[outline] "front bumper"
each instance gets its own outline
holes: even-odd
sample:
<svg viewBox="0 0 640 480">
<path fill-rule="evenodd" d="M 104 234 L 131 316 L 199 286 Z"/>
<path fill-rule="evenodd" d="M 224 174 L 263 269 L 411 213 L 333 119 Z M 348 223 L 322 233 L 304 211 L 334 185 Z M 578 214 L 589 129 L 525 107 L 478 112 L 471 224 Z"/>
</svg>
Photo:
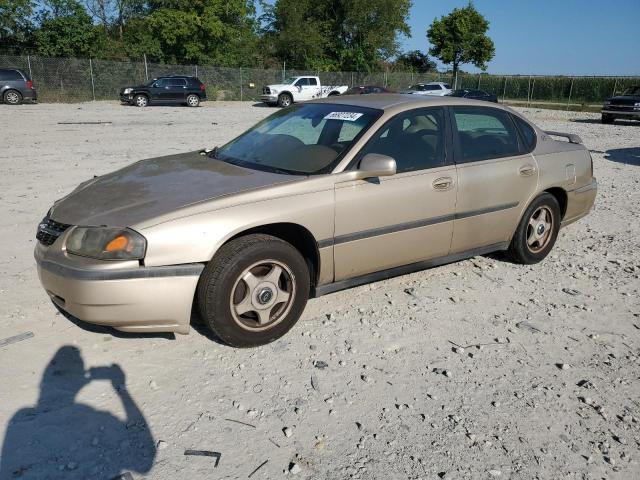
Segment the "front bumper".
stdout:
<svg viewBox="0 0 640 480">
<path fill-rule="evenodd" d="M 278 99 L 278 95 L 274 94 L 262 94 L 260 98 L 262 102 L 267 103 L 277 103 Z"/>
<path fill-rule="evenodd" d="M 121 103 L 131 103 L 133 100 L 133 95 L 131 94 L 121 94 L 119 95 Z"/>
<path fill-rule="evenodd" d="M 90 323 L 108 326 L 127 332 L 173 332 L 185 334 L 189 332 L 192 307 L 196 286 L 204 264 L 192 264 L 162 267 L 143 267 L 134 262 L 107 262 L 69 255 L 60 248 L 58 239 L 50 248 L 38 243 L 35 250 L 38 275 L 45 290 L 55 304 L 78 319 Z"/>
<path fill-rule="evenodd" d="M 601 112 L 602 114 L 609 115 L 614 117 L 633 118 L 640 118 L 640 110 L 634 110 L 630 109 L 626 110 L 615 110 L 602 108 Z"/>
</svg>

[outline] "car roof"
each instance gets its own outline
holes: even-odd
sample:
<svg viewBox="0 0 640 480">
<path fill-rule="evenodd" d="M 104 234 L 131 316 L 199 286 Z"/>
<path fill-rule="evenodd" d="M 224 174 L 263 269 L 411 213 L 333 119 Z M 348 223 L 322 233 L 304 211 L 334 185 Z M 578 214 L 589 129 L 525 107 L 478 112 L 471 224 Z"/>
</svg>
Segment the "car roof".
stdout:
<svg viewBox="0 0 640 480">
<path fill-rule="evenodd" d="M 434 96 L 403 94 L 389 94 L 387 95 L 343 95 L 314 100 L 304 103 L 317 103 L 354 106 L 378 109 L 386 111 L 399 111 L 412 109 L 416 108 L 438 106 L 480 106 L 486 108 L 497 108 L 511 112 L 511 108 L 496 104 L 489 104 L 483 101 L 447 96 Z"/>
</svg>

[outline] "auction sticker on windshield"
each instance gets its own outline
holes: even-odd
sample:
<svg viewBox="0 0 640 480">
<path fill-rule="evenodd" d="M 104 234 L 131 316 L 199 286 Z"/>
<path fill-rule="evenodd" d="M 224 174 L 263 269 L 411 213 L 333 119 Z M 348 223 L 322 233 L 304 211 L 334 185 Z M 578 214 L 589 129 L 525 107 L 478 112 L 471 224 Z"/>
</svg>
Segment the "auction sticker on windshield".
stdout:
<svg viewBox="0 0 640 480">
<path fill-rule="evenodd" d="M 334 120 L 351 121 L 355 121 L 359 119 L 364 113 L 352 112 L 331 112 L 323 118 L 326 120 Z"/>
</svg>

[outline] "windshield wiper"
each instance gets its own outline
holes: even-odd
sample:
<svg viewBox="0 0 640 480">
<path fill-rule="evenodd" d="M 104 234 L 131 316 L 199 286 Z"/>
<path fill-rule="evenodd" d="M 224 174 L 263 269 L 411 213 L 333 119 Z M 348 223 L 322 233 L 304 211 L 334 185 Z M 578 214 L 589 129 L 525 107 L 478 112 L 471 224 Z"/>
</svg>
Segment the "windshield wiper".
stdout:
<svg viewBox="0 0 640 480">
<path fill-rule="evenodd" d="M 216 145 L 213 149 L 206 148 L 201 151 L 201 155 L 205 155 L 211 158 L 218 159 L 219 149 L 218 145 L 217 147 Z"/>
</svg>

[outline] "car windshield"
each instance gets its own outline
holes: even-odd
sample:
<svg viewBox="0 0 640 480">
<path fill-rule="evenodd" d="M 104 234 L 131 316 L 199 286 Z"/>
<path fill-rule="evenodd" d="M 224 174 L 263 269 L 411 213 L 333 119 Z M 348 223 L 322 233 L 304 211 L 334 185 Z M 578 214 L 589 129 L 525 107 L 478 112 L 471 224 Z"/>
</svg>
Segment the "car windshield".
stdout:
<svg viewBox="0 0 640 480">
<path fill-rule="evenodd" d="M 624 91 L 623 95 L 627 95 L 632 96 L 640 95 L 640 86 L 633 86 L 628 88 Z"/>
<path fill-rule="evenodd" d="M 282 81 L 282 83 L 285 85 L 288 85 L 293 83 L 300 77 L 289 77 Z"/>
<path fill-rule="evenodd" d="M 350 147 L 371 125 L 382 114 L 382 110 L 338 104 L 319 103 L 298 105 L 279 111 L 260 122 L 252 128 L 221 148 L 215 150 L 215 158 L 244 167 L 271 172 L 298 175 L 308 175 L 330 173 Z"/>
</svg>

